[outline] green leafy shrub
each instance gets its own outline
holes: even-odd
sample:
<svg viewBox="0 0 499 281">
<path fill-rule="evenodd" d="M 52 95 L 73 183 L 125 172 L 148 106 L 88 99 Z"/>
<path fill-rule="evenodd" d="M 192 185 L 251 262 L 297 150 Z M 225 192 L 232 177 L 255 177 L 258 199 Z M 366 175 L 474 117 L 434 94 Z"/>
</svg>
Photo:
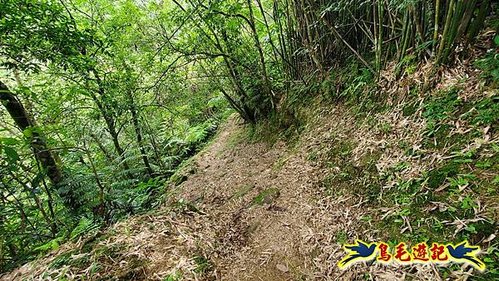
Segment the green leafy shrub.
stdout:
<svg viewBox="0 0 499 281">
<path fill-rule="evenodd" d="M 499 54 L 494 51 L 491 51 L 486 54 L 486 56 L 477 60 L 476 60 L 474 64 L 483 71 L 482 76 L 485 78 L 492 80 L 492 82 L 496 84 L 499 83 Z M 499 46 L 499 42 L 496 42 L 497 46 Z M 499 36 L 496 36 L 496 38 L 499 38 Z"/>
</svg>

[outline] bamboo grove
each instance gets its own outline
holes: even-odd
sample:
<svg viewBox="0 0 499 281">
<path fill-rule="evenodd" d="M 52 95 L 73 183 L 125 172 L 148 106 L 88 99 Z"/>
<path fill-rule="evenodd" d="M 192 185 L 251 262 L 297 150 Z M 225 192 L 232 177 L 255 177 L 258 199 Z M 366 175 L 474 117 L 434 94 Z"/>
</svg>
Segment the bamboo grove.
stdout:
<svg viewBox="0 0 499 281">
<path fill-rule="evenodd" d="M 302 48 L 306 51 L 298 61 L 305 62 L 321 72 L 327 71 L 338 63 L 342 63 L 347 57 L 354 57 L 374 74 L 378 74 L 381 69 L 394 60 L 402 67 L 405 60 L 409 57 L 415 60 L 430 59 L 437 65 L 452 63 L 452 55 L 459 55 L 455 52 L 457 45 L 462 46 L 460 52 L 465 52 L 468 45 L 472 44 L 483 27 L 486 16 L 498 7 L 491 5 L 491 1 L 447 1 L 443 0 L 428 1 L 310 1 L 301 0 L 293 3 L 293 16 L 292 28 L 287 34 L 294 49 Z"/>
<path fill-rule="evenodd" d="M 165 183 L 183 161 L 194 154 L 216 129 L 218 122 L 234 110 L 248 123 L 255 123 L 277 115 L 292 92 L 298 88 L 319 82 L 340 67 L 353 61 L 376 77 L 390 63 L 397 63 L 397 75 L 402 75 L 409 62 L 428 60 L 437 68 L 441 65 L 453 63 L 455 58 L 466 55 L 467 48 L 483 31 L 488 19 L 497 17 L 497 4 L 489 0 L 379 0 L 375 1 L 353 0 L 332 1 L 316 0 L 175 0 L 171 1 L 39 0 L 0 0 L 0 99 L 2 106 L 0 113 L 0 270 L 6 270 L 94 227 L 111 223 L 122 217 L 157 205 Z M 315 95 L 312 90 L 299 95 Z"/>
</svg>

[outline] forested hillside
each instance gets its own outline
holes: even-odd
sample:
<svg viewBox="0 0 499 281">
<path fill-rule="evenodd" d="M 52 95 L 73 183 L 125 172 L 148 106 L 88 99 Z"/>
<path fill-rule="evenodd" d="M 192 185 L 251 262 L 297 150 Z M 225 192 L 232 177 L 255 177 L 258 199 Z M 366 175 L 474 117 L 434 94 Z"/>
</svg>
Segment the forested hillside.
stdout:
<svg viewBox="0 0 499 281">
<path fill-rule="evenodd" d="M 468 280 L 493 280 L 499 277 L 498 223 L 499 214 L 499 3 L 488 0 L 336 0 L 172 0 L 0 0 L 0 280 Z M 341 245 L 356 241 L 386 241 L 392 248 L 400 242 L 457 243 L 465 240 L 482 248 L 483 271 L 466 264 L 425 265 L 388 265 L 366 262 L 341 270 L 337 264 L 344 254 Z"/>
</svg>

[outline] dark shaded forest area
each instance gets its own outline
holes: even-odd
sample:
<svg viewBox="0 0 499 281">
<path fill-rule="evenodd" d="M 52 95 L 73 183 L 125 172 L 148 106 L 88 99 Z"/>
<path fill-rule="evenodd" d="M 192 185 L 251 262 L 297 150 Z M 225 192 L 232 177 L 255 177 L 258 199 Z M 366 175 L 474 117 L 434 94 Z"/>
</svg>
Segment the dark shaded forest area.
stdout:
<svg viewBox="0 0 499 281">
<path fill-rule="evenodd" d="M 386 72 L 397 82 L 424 68 L 425 75 L 419 86 L 408 89 L 409 93 L 424 93 L 434 88 L 444 70 L 464 61 L 483 71 L 487 86 L 497 93 L 482 104 L 489 112 L 479 120 L 494 132 L 498 129 L 497 86 L 499 82 L 499 32 L 498 2 L 488 0 L 342 0 L 336 1 L 314 0 L 175 0 L 171 1 L 153 0 L 0 0 L 0 203 L 0 272 L 6 272 L 94 229 L 104 228 L 129 216 L 145 212 L 164 204 L 167 183 L 184 179 L 171 176 L 212 139 L 220 125 L 235 112 L 251 129 L 269 123 L 266 134 L 274 133 L 290 139 L 304 128 L 300 112 L 318 96 L 330 103 L 354 105 L 361 114 L 387 107 L 400 98 L 384 91 Z M 438 116 L 441 105 L 431 108 Z"/>
</svg>

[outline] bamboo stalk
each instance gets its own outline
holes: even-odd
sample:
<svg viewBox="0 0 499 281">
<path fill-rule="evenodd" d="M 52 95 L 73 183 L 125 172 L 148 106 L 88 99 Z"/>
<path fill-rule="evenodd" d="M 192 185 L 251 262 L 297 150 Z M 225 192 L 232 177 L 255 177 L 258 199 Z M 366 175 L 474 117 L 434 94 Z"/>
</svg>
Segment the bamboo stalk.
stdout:
<svg viewBox="0 0 499 281">
<path fill-rule="evenodd" d="M 403 35 L 401 43 L 401 47 L 399 51 L 398 61 L 400 62 L 405 54 L 407 47 L 409 39 L 409 33 L 410 21 L 409 10 L 406 10 L 404 16 L 404 21 L 403 32 L 402 30 Z"/>
<path fill-rule="evenodd" d="M 355 55 L 368 69 L 371 73 L 376 74 L 376 72 L 362 56 L 342 37 L 333 25 L 332 25 L 328 22 L 322 17 L 323 22 L 330 28 L 334 35 L 346 45 Z"/>
<path fill-rule="evenodd" d="M 379 27 L 378 36 L 378 51 L 377 49 L 378 57 L 377 66 L 378 68 L 377 70 L 379 74 L 379 72 L 382 68 L 382 54 L 383 34 L 383 14 L 384 16 L 383 2 L 380 0 L 378 0 L 378 23 Z"/>
<path fill-rule="evenodd" d="M 433 53 L 435 53 L 437 45 L 438 37 L 439 23 L 440 5 L 440 0 L 436 0 L 435 7 L 434 27 L 433 42 Z"/>
<path fill-rule="evenodd" d="M 477 0 L 471 0 L 466 2 L 464 10 L 464 14 L 462 18 L 463 19 L 460 24 L 458 29 L 457 36 L 459 38 L 463 35 L 468 28 L 475 9 L 476 4 Z"/>
<path fill-rule="evenodd" d="M 448 57 L 450 54 L 455 43 L 457 36 L 458 28 L 462 18 L 464 10 L 464 0 L 457 0 L 455 6 L 454 12 L 447 42 L 443 52 L 442 61 L 444 63 L 448 61 Z"/>
<path fill-rule="evenodd" d="M 450 2 L 447 9 L 447 14 L 444 27 L 444 31 L 443 31 L 439 46 L 437 55 L 436 62 L 437 65 L 441 63 L 442 61 L 442 56 L 444 49 L 446 46 L 446 41 L 449 31 L 452 19 L 452 18 L 454 7 L 455 0 L 450 0 Z"/>
<path fill-rule="evenodd" d="M 482 29 L 485 18 L 488 12 L 489 12 L 490 0 L 484 0 L 481 4 L 477 17 L 475 18 L 469 28 L 468 34 L 467 35 L 468 41 L 473 42 L 481 29 Z"/>
</svg>

